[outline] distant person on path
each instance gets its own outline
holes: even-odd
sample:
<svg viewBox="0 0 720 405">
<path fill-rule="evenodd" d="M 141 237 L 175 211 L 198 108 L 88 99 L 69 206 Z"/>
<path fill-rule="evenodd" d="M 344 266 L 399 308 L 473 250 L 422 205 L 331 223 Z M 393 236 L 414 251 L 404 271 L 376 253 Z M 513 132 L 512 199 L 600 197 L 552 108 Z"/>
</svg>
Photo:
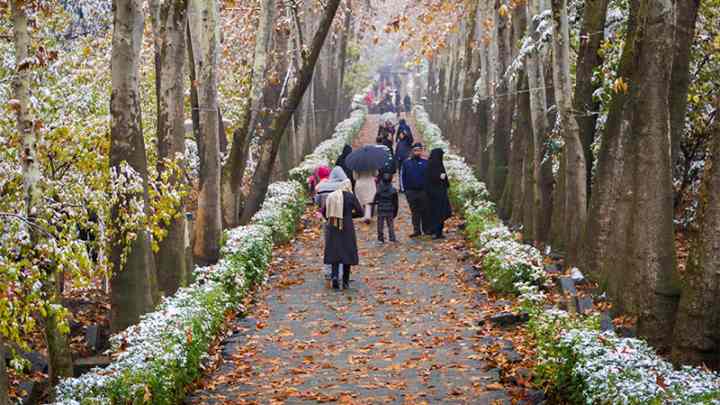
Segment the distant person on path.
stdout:
<svg viewBox="0 0 720 405">
<path fill-rule="evenodd" d="M 412 109 L 412 103 L 411 98 L 409 94 L 406 94 L 404 98 L 404 106 L 406 114 L 407 114 L 411 113 Z"/>
<path fill-rule="evenodd" d="M 384 243 L 384 225 L 387 224 L 390 242 L 397 242 L 394 226 L 394 221 L 398 214 L 399 210 L 399 205 L 398 192 L 392 185 L 392 174 L 386 173 L 382 176 L 374 201 L 377 212 L 377 221 L 378 243 Z"/>
<path fill-rule="evenodd" d="M 336 161 L 335 166 L 341 167 L 345 173 L 348 179 L 352 182 L 353 191 L 355 187 L 355 180 L 353 175 L 353 171 L 346 166 L 345 160 L 347 156 L 351 154 L 353 150 L 350 145 L 345 145 L 341 154 Z"/>
<path fill-rule="evenodd" d="M 316 187 L 316 191 L 314 199 L 314 202 L 319 206 L 321 215 L 324 211 L 326 206 L 327 197 L 332 193 L 343 187 L 345 182 L 349 180 L 342 167 L 336 166 L 332 171 L 328 179 L 322 182 Z M 331 276 L 331 266 L 326 264 L 326 278 L 329 280 Z M 324 228 L 325 235 L 328 231 Z"/>
<path fill-rule="evenodd" d="M 413 155 L 411 159 L 407 159 L 403 164 L 402 169 L 402 182 L 412 214 L 413 232 L 409 237 L 417 237 L 422 235 L 425 224 L 422 222 L 426 215 L 426 204 L 425 181 L 426 171 L 428 162 L 422 156 L 424 148 L 421 143 L 414 143 L 412 151 Z"/>
<path fill-rule="evenodd" d="M 388 120 L 384 124 L 380 125 L 378 129 L 378 138 L 382 138 L 382 143 L 390 148 L 390 150 L 393 150 L 393 140 L 395 132 L 395 127 L 392 121 Z"/>
<path fill-rule="evenodd" d="M 400 193 L 405 191 L 402 179 L 402 168 L 404 163 L 410 156 L 412 152 L 412 146 L 414 142 L 412 132 L 404 119 L 402 119 L 397 132 L 396 141 L 397 143 L 395 153 L 395 157 L 397 165 L 400 169 Z"/>
<path fill-rule="evenodd" d="M 398 115 L 400 114 L 402 105 L 402 101 L 401 96 L 399 91 L 398 90 L 395 94 L 395 108 Z"/>
<path fill-rule="evenodd" d="M 342 265 L 342 288 L 346 290 L 349 286 L 351 267 L 359 264 L 359 259 L 356 234 L 354 228 L 353 219 L 362 215 L 362 209 L 360 203 L 351 191 L 351 184 L 349 180 L 344 180 L 338 189 L 327 196 L 323 212 L 327 222 L 325 229 L 324 263 L 331 266 L 331 282 L 334 289 L 340 289 L 340 265 Z"/>
<path fill-rule="evenodd" d="M 364 215 L 363 216 L 363 221 L 367 224 L 371 223 L 372 213 L 372 203 L 377 190 L 376 186 L 375 177 L 376 172 L 372 171 L 358 172 L 356 175 L 355 194 L 363 208 Z"/>
<path fill-rule="evenodd" d="M 412 131 L 410 127 L 405 119 L 400 119 L 396 135 L 396 140 L 399 139 L 400 134 L 404 133 L 410 140 L 411 144 L 414 142 L 413 137 Z"/>
<path fill-rule="evenodd" d="M 444 227 L 444 222 L 451 217 L 452 211 L 448 193 L 449 183 L 446 170 L 443 161 L 444 152 L 441 148 L 432 149 L 428 162 L 425 180 L 425 189 L 428 200 L 428 208 L 426 217 L 428 224 L 425 230 L 427 234 L 432 234 L 434 239 L 444 239 L 443 231 Z"/>
</svg>

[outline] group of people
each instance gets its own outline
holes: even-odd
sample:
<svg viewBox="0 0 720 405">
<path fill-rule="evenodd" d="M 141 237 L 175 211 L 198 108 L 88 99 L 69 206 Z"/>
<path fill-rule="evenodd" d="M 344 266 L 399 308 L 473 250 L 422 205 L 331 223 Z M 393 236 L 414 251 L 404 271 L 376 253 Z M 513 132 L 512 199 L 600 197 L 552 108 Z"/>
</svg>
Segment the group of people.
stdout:
<svg viewBox="0 0 720 405">
<path fill-rule="evenodd" d="M 354 172 L 345 164 L 345 160 L 352 152 L 352 148 L 347 144 L 332 170 L 324 166 L 318 167 L 308 181 L 320 213 L 325 220 L 324 233 L 325 237 L 324 260 L 329 281 L 334 289 L 349 288 L 351 267 L 360 264 L 354 222 L 354 218 L 362 218 L 366 224 L 370 224 L 374 212 L 377 218 L 377 237 L 380 244 L 385 243 L 385 230 L 387 226 L 389 242 L 396 242 L 395 221 L 399 213 L 399 193 L 405 193 L 410 207 L 413 227 L 412 239 L 425 234 L 435 239 L 443 239 L 444 223 L 452 214 L 448 193 L 449 183 L 443 162 L 443 149 L 433 149 L 428 160 L 424 159 L 424 146 L 414 140 L 411 129 L 405 120 L 400 120 L 397 130 L 390 120 L 381 125 L 378 131 L 377 144 L 387 146 L 390 163 L 376 171 Z M 392 184 L 398 167 L 400 172 L 399 190 Z"/>
<path fill-rule="evenodd" d="M 396 91 L 389 91 L 383 94 L 378 97 L 379 101 L 376 104 L 375 99 L 371 91 L 365 96 L 365 102 L 370 112 L 381 114 L 392 113 L 399 114 L 403 112 L 408 113 L 412 110 L 412 100 L 409 94 L 407 94 L 402 98 L 400 92 L 395 90 Z"/>
</svg>

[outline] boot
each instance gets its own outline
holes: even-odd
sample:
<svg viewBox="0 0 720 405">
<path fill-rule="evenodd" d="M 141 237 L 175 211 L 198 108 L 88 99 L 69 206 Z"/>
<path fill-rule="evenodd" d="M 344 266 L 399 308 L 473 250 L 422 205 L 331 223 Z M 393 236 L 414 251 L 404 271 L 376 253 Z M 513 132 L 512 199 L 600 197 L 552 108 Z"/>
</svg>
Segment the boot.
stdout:
<svg viewBox="0 0 720 405">
<path fill-rule="evenodd" d="M 345 266 L 344 268 L 343 277 L 343 289 L 349 289 L 350 275 L 350 270 L 349 266 Z"/>
</svg>

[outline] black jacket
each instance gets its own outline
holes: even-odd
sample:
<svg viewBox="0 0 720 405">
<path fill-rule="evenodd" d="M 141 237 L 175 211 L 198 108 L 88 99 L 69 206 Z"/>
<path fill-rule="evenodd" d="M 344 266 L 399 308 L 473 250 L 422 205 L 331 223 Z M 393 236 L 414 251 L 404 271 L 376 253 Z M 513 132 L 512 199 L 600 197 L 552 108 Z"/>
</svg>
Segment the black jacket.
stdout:
<svg viewBox="0 0 720 405">
<path fill-rule="evenodd" d="M 363 213 L 362 207 L 354 194 L 348 192 L 344 192 L 343 221 L 343 228 L 341 230 L 334 226 L 326 224 L 325 235 L 324 260 L 324 264 L 336 264 L 341 263 L 347 265 L 355 265 L 359 264 L 359 259 L 356 234 L 353 222 L 353 218 L 361 217 Z M 325 214 L 323 209 L 323 216 Z"/>
<path fill-rule="evenodd" d="M 399 202 L 397 190 L 389 183 L 381 182 L 375 196 L 374 203 L 377 207 L 377 212 L 378 216 L 385 217 L 389 216 L 394 218 L 397 217 L 399 210 Z"/>
<path fill-rule="evenodd" d="M 444 152 L 440 149 L 434 149 L 431 154 L 425 174 L 425 190 L 427 197 L 427 205 L 428 209 L 426 213 L 427 217 L 425 220 L 429 225 L 428 229 L 434 230 L 444 221 L 452 216 L 452 210 L 448 195 L 449 183 L 443 161 Z"/>
</svg>

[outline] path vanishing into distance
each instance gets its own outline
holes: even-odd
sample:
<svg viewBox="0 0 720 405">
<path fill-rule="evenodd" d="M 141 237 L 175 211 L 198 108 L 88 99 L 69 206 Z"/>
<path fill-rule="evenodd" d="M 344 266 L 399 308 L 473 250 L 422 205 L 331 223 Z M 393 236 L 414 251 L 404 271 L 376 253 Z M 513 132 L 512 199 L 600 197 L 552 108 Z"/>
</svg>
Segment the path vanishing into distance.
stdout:
<svg viewBox="0 0 720 405">
<path fill-rule="evenodd" d="M 484 305 L 480 288 L 468 277 L 463 263 L 464 245 L 456 221 L 448 221 L 447 240 L 411 239 L 410 211 L 402 196 L 401 209 L 396 225 L 399 242 L 377 246 L 375 220 L 370 226 L 356 222 L 361 264 L 353 269 L 351 287 L 349 291 L 337 291 L 327 288 L 323 277 L 321 220 L 306 215 L 304 227 L 291 245 L 276 249 L 267 286 L 261 291 L 246 317 L 235 321 L 232 332 L 219 349 L 222 359 L 216 369 L 204 377 L 186 400 L 186 404 L 315 403 L 320 402 L 418 404 L 426 403 L 479 404 L 511 403 L 499 382 L 499 372 L 489 368 L 483 357 L 488 345 L 505 341 L 482 335 L 477 321 Z M 354 146 L 374 142 L 378 117 L 370 115 Z"/>
</svg>

